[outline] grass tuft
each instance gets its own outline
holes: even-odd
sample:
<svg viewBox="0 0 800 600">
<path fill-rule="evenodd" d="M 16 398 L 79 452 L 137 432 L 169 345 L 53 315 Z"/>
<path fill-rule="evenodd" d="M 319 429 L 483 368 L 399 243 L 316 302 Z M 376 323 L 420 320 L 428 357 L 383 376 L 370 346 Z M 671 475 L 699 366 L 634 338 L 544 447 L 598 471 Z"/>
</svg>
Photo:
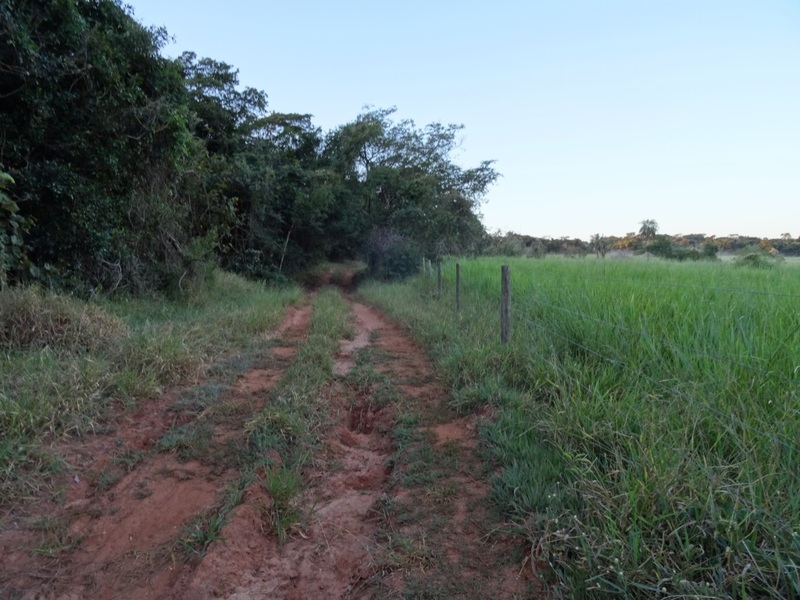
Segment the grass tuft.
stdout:
<svg viewBox="0 0 800 600">
<path fill-rule="evenodd" d="M 204 456 L 208 451 L 212 435 L 212 430 L 208 423 L 195 423 L 179 427 L 172 426 L 168 432 L 157 441 L 156 447 L 159 452 L 171 452 L 176 454 L 179 460 L 184 462 Z"/>
<path fill-rule="evenodd" d="M 33 287 L 15 288 L 0 293 L 0 350 L 13 351 L 40 350 L 48 347 L 55 352 L 89 352 L 112 349 L 119 346 L 128 335 L 128 328 L 122 319 L 109 314 L 99 306 Z"/>
<path fill-rule="evenodd" d="M 291 528 L 299 522 L 302 516 L 300 509 L 294 505 L 293 501 L 301 491 L 301 479 L 299 474 L 295 471 L 281 467 L 269 472 L 263 484 L 265 489 L 272 499 L 271 519 L 272 529 L 276 535 L 280 544 L 284 543 Z"/>
</svg>

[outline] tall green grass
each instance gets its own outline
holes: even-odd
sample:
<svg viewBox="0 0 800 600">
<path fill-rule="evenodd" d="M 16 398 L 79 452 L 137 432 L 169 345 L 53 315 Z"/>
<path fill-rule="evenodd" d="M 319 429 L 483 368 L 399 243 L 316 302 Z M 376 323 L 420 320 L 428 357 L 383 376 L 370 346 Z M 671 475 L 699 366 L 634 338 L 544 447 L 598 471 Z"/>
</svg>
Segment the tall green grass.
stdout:
<svg viewBox="0 0 800 600">
<path fill-rule="evenodd" d="M 737 269 L 723 264 L 675 264 L 658 261 L 570 260 L 510 260 L 512 275 L 512 342 L 499 345 L 499 271 L 502 260 L 462 261 L 462 314 L 454 314 L 452 263 L 445 266 L 445 296 L 439 299 L 431 280 L 423 278 L 390 286 L 369 285 L 361 293 L 408 323 L 425 343 L 453 385 L 453 406 L 463 410 L 488 402 L 498 406 L 498 420 L 484 431 L 485 439 L 501 469 L 494 481 L 493 494 L 500 506 L 511 514 L 551 564 L 557 592 L 575 597 L 679 597 L 800 598 L 800 317 L 800 270 L 787 266 L 770 270 Z"/>
<path fill-rule="evenodd" d="M 0 505 L 39 486 L 45 474 L 58 469 L 58 462 L 43 446 L 45 438 L 71 433 L 80 434 L 100 427 L 101 417 L 112 401 L 131 402 L 160 393 L 164 386 L 196 378 L 205 368 L 226 355 L 247 352 L 266 342 L 263 334 L 279 322 L 284 309 L 302 296 L 296 288 L 267 288 L 223 272 L 216 272 L 207 287 L 184 300 L 144 299 L 102 300 L 88 303 L 35 288 L 13 289 L 0 293 Z"/>
</svg>

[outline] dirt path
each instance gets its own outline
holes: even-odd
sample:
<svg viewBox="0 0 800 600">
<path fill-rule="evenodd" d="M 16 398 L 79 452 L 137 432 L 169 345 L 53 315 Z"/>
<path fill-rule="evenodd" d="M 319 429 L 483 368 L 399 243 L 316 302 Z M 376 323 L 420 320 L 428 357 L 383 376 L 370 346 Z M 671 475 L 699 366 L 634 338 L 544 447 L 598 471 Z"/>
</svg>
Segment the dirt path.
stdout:
<svg viewBox="0 0 800 600">
<path fill-rule="evenodd" d="M 393 433 L 394 451 L 390 461 L 393 467 L 379 505 L 380 529 L 374 548 L 372 578 L 361 584 L 372 598 L 543 598 L 540 587 L 524 567 L 522 547 L 515 548 L 513 539 L 499 533 L 497 516 L 493 514 L 488 497 L 488 477 L 478 453 L 478 428 L 481 415 L 459 417 L 447 408 L 448 392 L 436 377 L 426 356 L 401 328 L 370 307 L 354 303 L 354 309 L 363 321 L 374 324 L 371 362 L 378 372 L 386 376 L 398 393 L 392 398 L 395 409 Z"/>
<path fill-rule="evenodd" d="M 158 598 L 176 596 L 174 589 L 197 565 L 185 561 L 177 542 L 189 524 L 219 503 L 220 493 L 238 477 L 225 447 L 241 433 L 243 422 L 267 400 L 268 392 L 284 373 L 308 328 L 311 309 L 309 305 L 290 309 L 272 337 L 275 344 L 230 386 L 216 381 L 167 394 L 142 404 L 139 410 L 112 417 L 102 431 L 77 442 L 65 443 L 59 452 L 64 458 L 63 484 L 53 498 L 36 498 L 3 514 L 0 536 L 0 598 Z M 240 368 L 235 364 L 221 366 L 223 372 Z M 217 410 L 210 410 L 215 402 L 220 402 Z"/>
<path fill-rule="evenodd" d="M 330 412 L 320 442 L 303 473 L 304 491 L 291 504 L 297 512 L 281 542 L 273 532 L 274 502 L 260 481 L 271 474 L 261 472 L 255 481 L 241 481 L 235 458 L 247 419 L 267 401 L 269 391 L 281 379 L 308 330 L 310 307 L 291 309 L 273 336 L 274 344 L 258 362 L 226 385 L 212 382 L 154 401 L 137 413 L 119 418 L 108 432 L 66 447 L 65 489 L 61 498 L 41 499 L 4 516 L 0 533 L 0 598 L 305 598 L 539 598 L 539 591 L 510 539 L 496 533 L 497 523 L 487 500 L 487 475 L 477 451 L 478 416 L 457 418 L 446 409 L 447 393 L 433 373 L 423 351 L 399 328 L 376 310 L 354 301 L 355 335 L 342 342 L 333 366 L 335 379 L 324 391 Z M 220 531 L 200 541 L 202 548 L 189 561 L 176 540 L 185 538 L 193 523 L 199 535 L 235 490 L 239 491 Z M 204 443 L 182 441 L 181 434 L 203 437 Z M 171 453 L 154 452 L 175 440 Z"/>
</svg>

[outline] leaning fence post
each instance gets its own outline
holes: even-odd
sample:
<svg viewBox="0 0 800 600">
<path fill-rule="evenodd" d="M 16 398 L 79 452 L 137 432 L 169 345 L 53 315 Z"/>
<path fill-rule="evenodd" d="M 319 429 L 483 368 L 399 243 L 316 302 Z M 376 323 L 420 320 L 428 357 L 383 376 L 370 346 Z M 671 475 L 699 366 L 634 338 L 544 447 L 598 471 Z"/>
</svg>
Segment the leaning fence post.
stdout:
<svg viewBox="0 0 800 600">
<path fill-rule="evenodd" d="M 503 265 L 501 268 L 501 343 L 508 343 L 510 336 L 510 269 L 508 265 Z"/>
<path fill-rule="evenodd" d="M 437 284 L 438 294 L 440 298 L 442 294 L 443 283 L 442 278 L 442 261 L 440 257 L 437 261 Z"/>
<path fill-rule="evenodd" d="M 461 309 L 461 272 L 460 265 L 458 262 L 456 265 L 456 309 L 459 313 Z"/>
</svg>

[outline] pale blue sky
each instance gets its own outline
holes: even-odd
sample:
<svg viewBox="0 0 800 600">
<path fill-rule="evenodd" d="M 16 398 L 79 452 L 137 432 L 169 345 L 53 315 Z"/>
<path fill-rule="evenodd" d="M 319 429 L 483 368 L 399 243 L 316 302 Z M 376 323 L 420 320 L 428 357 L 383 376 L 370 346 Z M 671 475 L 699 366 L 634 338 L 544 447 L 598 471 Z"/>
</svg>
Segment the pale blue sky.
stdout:
<svg viewBox="0 0 800 600">
<path fill-rule="evenodd" d="M 295 0 L 274 1 L 128 0 L 141 23 L 165 26 L 176 39 L 164 52 L 173 57 L 188 49 L 239 68 L 241 84 L 266 91 L 273 111 L 310 113 L 324 131 L 351 120 L 367 105 L 398 108 L 398 118 L 411 118 L 420 126 L 433 121 L 466 125 L 457 161 L 467 167 L 492 158 L 503 176 L 491 190 L 482 209 L 487 227 L 539 236 L 588 238 L 593 232 L 619 236 L 636 229 L 642 219 L 656 219 L 665 233 L 747 234 L 774 238 L 786 231 L 800 237 L 800 0 L 638 0 L 462 1 L 408 0 L 403 2 Z"/>
</svg>

